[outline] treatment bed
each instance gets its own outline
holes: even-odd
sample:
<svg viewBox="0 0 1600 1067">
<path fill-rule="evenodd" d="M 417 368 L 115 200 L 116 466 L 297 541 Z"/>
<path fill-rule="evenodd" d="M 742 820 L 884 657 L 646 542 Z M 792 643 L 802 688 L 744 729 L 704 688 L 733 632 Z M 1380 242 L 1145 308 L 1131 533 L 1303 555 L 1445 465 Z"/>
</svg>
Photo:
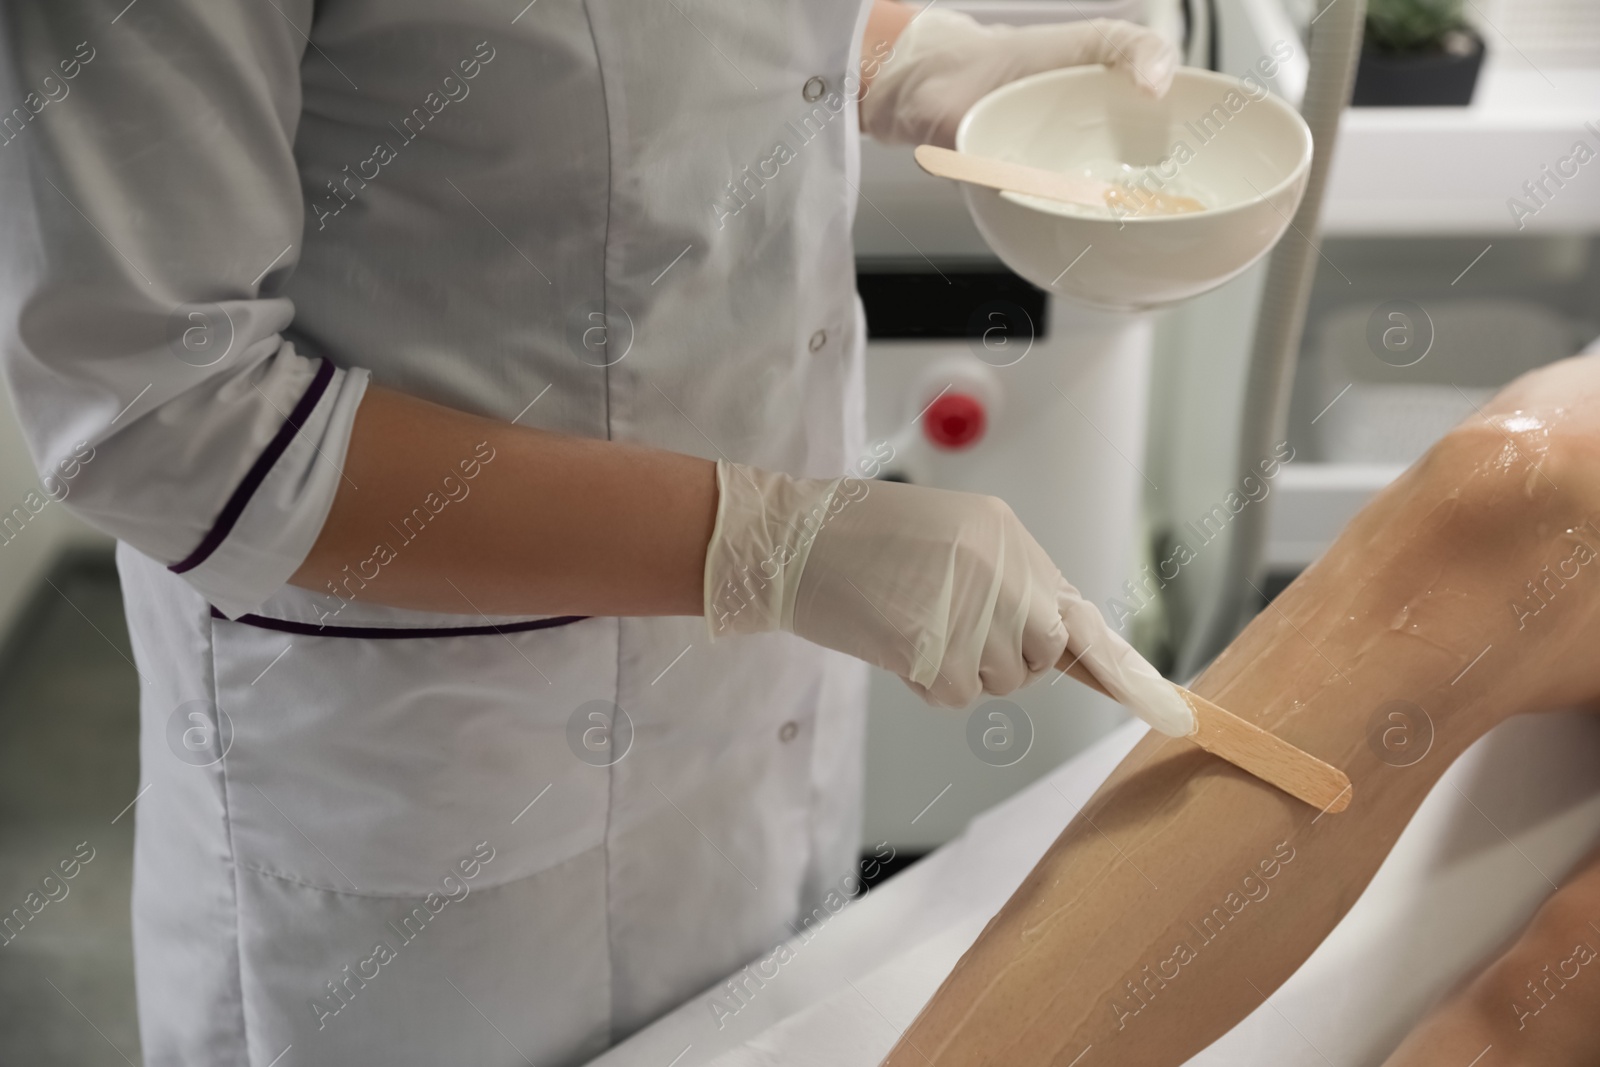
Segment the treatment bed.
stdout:
<svg viewBox="0 0 1600 1067">
<path fill-rule="evenodd" d="M 1349 1067 L 1380 1063 L 1432 1004 L 1512 939 L 1570 869 L 1600 841 L 1600 716 L 1570 712 L 1510 719 L 1478 742 L 1442 777 L 1354 908 L 1291 979 L 1239 1025 L 1189 1063 L 1194 1067 Z M 592 1062 L 595 1067 L 875 1067 L 1050 843 L 1147 729 L 1130 722 L 1018 794 L 974 820 L 960 837 L 831 916 L 825 911 L 787 944 L 670 1013 Z M 1080 1057 L 1082 1067 L 1096 1063 L 1092 1045 Z M 1140 1025 L 1161 1011 L 1156 998 Z"/>
</svg>

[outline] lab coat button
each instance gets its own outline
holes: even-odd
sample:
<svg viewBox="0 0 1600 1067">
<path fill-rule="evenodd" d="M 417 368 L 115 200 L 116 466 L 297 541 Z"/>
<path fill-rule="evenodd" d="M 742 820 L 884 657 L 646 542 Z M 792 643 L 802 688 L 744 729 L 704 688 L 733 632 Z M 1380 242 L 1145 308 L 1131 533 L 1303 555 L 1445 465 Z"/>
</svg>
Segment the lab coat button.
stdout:
<svg viewBox="0 0 1600 1067">
<path fill-rule="evenodd" d="M 801 93 L 805 101 L 814 102 L 821 98 L 826 90 L 826 81 L 820 76 L 813 76 L 805 82 Z"/>
<path fill-rule="evenodd" d="M 789 743 L 798 735 L 799 727 L 797 723 L 791 720 L 784 723 L 779 730 L 779 740 L 784 743 Z"/>
<path fill-rule="evenodd" d="M 812 353 L 819 351 L 827 341 L 827 331 L 818 329 L 811 337 L 809 341 L 809 348 Z"/>
</svg>

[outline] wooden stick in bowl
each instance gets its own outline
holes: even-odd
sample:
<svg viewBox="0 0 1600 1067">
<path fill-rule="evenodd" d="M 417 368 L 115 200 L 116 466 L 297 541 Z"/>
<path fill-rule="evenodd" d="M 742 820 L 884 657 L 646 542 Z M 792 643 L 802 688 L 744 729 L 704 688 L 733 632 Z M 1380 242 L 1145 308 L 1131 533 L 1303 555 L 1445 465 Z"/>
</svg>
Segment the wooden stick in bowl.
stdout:
<svg viewBox="0 0 1600 1067">
<path fill-rule="evenodd" d="M 1186 214 L 1204 210 L 1204 205 L 1192 198 L 1084 178 L 1025 165 L 966 154 L 931 145 L 920 145 L 914 151 L 914 158 L 926 173 L 972 184 L 1090 207 L 1113 209 L 1133 216 Z"/>
</svg>

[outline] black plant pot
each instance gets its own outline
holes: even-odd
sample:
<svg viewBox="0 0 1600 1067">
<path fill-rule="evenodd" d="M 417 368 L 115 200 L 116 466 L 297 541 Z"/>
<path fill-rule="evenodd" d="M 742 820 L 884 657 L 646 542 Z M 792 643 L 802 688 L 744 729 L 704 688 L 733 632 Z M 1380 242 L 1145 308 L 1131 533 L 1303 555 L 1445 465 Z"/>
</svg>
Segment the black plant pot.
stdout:
<svg viewBox="0 0 1600 1067">
<path fill-rule="evenodd" d="M 1409 52 L 1393 52 L 1378 50 L 1369 43 L 1364 45 L 1359 62 L 1352 100 L 1353 106 L 1465 106 L 1470 104 L 1485 54 L 1484 41 L 1475 31 L 1466 29 L 1453 32 L 1451 43 L 1458 47 Z"/>
</svg>

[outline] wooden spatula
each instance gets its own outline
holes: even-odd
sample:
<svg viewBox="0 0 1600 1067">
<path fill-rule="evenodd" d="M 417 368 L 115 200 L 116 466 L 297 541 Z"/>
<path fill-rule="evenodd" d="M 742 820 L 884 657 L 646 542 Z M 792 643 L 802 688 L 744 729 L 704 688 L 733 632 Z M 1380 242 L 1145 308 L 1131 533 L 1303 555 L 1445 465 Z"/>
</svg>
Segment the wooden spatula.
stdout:
<svg viewBox="0 0 1600 1067">
<path fill-rule="evenodd" d="M 1354 794 L 1347 774 L 1180 686 L 1176 686 L 1196 715 L 1197 729 L 1186 739 L 1325 813 L 1337 813 L 1346 810 Z M 1063 672 L 1107 696 L 1111 695 L 1082 663 L 1069 652 L 1056 664 Z"/>
<path fill-rule="evenodd" d="M 1084 178 L 1025 165 L 970 155 L 931 145 L 920 145 L 913 151 L 917 163 L 929 174 L 977 185 L 1090 207 L 1106 208 L 1137 216 L 1185 214 L 1204 210 L 1204 205 L 1192 198 Z"/>
</svg>

